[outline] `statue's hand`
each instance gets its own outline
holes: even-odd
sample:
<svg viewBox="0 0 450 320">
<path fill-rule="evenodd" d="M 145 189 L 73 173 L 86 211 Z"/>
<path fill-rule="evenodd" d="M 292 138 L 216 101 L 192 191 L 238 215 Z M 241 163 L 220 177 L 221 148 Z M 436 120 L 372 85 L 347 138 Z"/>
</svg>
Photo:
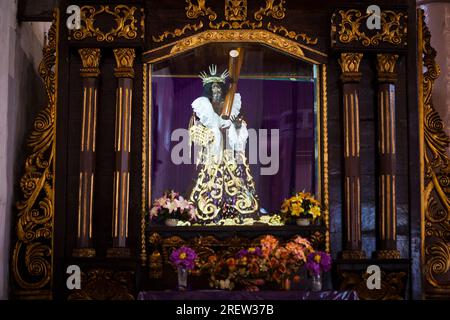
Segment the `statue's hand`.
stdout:
<svg viewBox="0 0 450 320">
<path fill-rule="evenodd" d="M 231 125 L 231 121 L 229 120 L 225 120 L 220 124 L 220 128 L 222 129 L 229 128 Z"/>
<path fill-rule="evenodd" d="M 235 126 L 235 127 L 239 129 L 242 125 L 242 122 L 243 120 L 241 116 L 231 116 L 230 118 L 233 123 Z"/>
</svg>

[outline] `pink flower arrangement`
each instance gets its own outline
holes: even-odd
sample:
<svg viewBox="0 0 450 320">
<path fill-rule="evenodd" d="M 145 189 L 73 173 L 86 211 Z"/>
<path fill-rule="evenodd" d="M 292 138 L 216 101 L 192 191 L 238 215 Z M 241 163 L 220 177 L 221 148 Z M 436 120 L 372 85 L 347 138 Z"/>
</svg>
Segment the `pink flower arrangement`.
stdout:
<svg viewBox="0 0 450 320">
<path fill-rule="evenodd" d="M 197 221 L 196 210 L 193 204 L 185 199 L 178 193 L 173 191 L 165 192 L 163 196 L 155 200 L 152 207 L 150 211 L 150 220 L 153 221 L 161 222 L 167 219 L 176 219 L 184 221 Z"/>
</svg>

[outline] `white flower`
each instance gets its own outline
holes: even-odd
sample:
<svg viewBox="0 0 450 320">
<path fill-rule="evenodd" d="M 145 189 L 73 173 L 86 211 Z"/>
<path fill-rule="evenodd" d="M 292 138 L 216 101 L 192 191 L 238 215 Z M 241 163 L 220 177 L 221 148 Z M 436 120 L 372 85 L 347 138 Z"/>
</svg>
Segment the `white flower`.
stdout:
<svg viewBox="0 0 450 320">
<path fill-rule="evenodd" d="M 158 215 L 158 212 L 160 208 L 161 207 L 155 206 L 151 209 L 150 214 L 151 215 L 149 216 L 154 217 Z"/>
<path fill-rule="evenodd" d="M 174 201 L 172 202 L 169 200 L 168 200 L 165 207 L 166 208 L 170 211 L 168 212 L 171 213 L 177 210 L 178 208 L 175 202 Z"/>
</svg>

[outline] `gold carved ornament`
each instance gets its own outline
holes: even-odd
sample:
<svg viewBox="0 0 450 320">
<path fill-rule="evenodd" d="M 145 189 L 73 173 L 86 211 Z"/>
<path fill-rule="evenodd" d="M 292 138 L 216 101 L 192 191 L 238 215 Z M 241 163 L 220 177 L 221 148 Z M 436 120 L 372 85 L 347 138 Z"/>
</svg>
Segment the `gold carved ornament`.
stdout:
<svg viewBox="0 0 450 320">
<path fill-rule="evenodd" d="M 247 0 L 225 0 L 225 17 L 227 21 L 244 21 L 247 17 Z"/>
<path fill-rule="evenodd" d="M 162 256 L 158 248 L 161 244 L 162 240 L 161 236 L 157 233 L 152 233 L 149 238 L 149 244 L 151 253 L 148 258 L 149 274 L 149 278 L 154 279 L 158 279 L 162 277 L 163 271 L 163 263 Z"/>
<path fill-rule="evenodd" d="M 403 300 L 404 291 L 407 279 L 405 272 L 381 272 L 381 288 L 377 290 L 372 290 L 367 287 L 367 282 L 370 275 L 364 271 L 360 272 L 354 271 L 343 271 L 341 270 L 337 272 L 340 279 L 340 290 L 355 290 L 357 293 L 359 298 L 363 300 Z"/>
<path fill-rule="evenodd" d="M 99 64 L 101 56 L 101 51 L 97 48 L 83 48 L 78 50 L 81 58 L 83 67 L 80 71 L 81 77 L 97 77 L 100 73 Z"/>
<path fill-rule="evenodd" d="M 166 31 L 162 34 L 158 36 L 152 36 L 152 40 L 157 43 L 160 42 L 164 41 L 165 39 L 170 37 L 174 38 L 179 37 L 185 34 L 187 30 L 192 31 L 197 31 L 203 28 L 203 23 L 204 22 L 200 21 L 196 24 L 186 24 L 183 28 L 179 29 L 179 28 L 175 29 L 173 32 L 169 31 Z"/>
<path fill-rule="evenodd" d="M 100 268 L 88 270 L 87 275 L 84 273 L 81 274 L 81 290 L 75 290 L 68 296 L 68 300 L 134 300 L 134 296 L 130 293 L 133 287 L 134 271 L 124 271 L 114 272 L 116 271 Z"/>
<path fill-rule="evenodd" d="M 266 16 L 274 18 L 280 20 L 284 18 L 286 9 L 284 8 L 285 0 L 266 0 L 266 4 L 265 7 L 261 7 L 254 15 L 255 20 L 260 21 L 263 19 L 263 16 Z"/>
<path fill-rule="evenodd" d="M 101 5 L 98 9 L 93 6 L 85 6 L 81 7 L 81 28 L 70 33 L 75 40 L 82 40 L 86 38 L 96 38 L 96 40 L 100 42 L 104 41 L 111 42 L 121 38 L 131 40 L 136 38 L 138 34 L 136 25 L 137 21 L 134 15 L 137 8 L 135 7 L 129 7 L 125 5 L 115 5 L 112 11 L 108 5 Z M 107 32 L 104 32 L 94 25 L 96 17 L 101 14 L 107 14 L 113 17 L 117 25 Z M 141 22 L 141 28 L 142 26 L 142 20 Z"/>
<path fill-rule="evenodd" d="M 362 53 L 341 53 L 341 57 L 338 61 L 341 67 L 341 78 L 344 82 L 353 81 L 359 81 L 361 74 L 359 71 L 360 63 L 362 59 L 363 55 Z"/>
<path fill-rule="evenodd" d="M 117 48 L 113 50 L 116 63 L 115 74 L 116 77 L 121 77 L 134 78 L 134 70 L 133 68 L 135 56 L 135 49 L 131 48 Z"/>
<path fill-rule="evenodd" d="M 394 54 L 377 54 L 377 67 L 378 77 L 380 81 L 395 81 L 396 79 L 396 66 L 399 56 Z"/>
<path fill-rule="evenodd" d="M 48 100 L 47 106 L 39 113 L 34 123 L 32 132 L 28 140 L 28 147 L 32 150 L 25 162 L 25 172 L 20 181 L 22 200 L 17 202 L 18 218 L 16 222 L 16 233 L 17 239 L 13 247 L 12 258 L 12 270 L 13 280 L 18 288 L 14 290 L 17 295 L 21 294 L 38 297 L 51 297 L 52 263 L 53 249 L 54 189 L 56 112 L 57 90 L 58 39 L 59 11 L 55 10 L 53 14 L 53 21 L 48 33 L 48 39 L 43 49 L 43 59 L 39 67 L 39 73 L 43 80 Z"/>
<path fill-rule="evenodd" d="M 359 72 L 359 68 L 363 55 L 362 53 L 343 53 L 342 52 L 340 60 L 339 58 L 339 63 L 341 67 L 342 73 L 355 73 Z"/>
<path fill-rule="evenodd" d="M 306 44 L 310 44 L 314 45 L 317 44 L 318 40 L 317 38 L 313 39 L 309 37 L 305 34 L 304 33 L 298 34 L 293 31 L 288 31 L 285 27 L 281 26 L 272 26 L 270 22 L 269 22 L 267 26 L 267 29 L 275 33 L 279 33 L 284 35 L 284 36 L 298 41 L 299 39 L 303 40 Z"/>
<path fill-rule="evenodd" d="M 188 5 L 185 9 L 187 18 L 196 19 L 201 16 L 208 16 L 210 21 L 208 25 L 210 29 L 218 30 L 225 29 L 231 30 L 248 29 L 259 29 L 263 28 L 263 16 L 271 17 L 282 20 L 285 16 L 284 0 L 279 1 L 267 0 L 265 8 L 261 7 L 254 15 L 255 21 L 246 20 L 247 16 L 247 0 L 225 0 L 225 21 L 215 22 L 217 15 L 211 8 L 206 6 L 206 0 L 198 0 L 194 5 L 192 0 L 186 0 Z M 173 31 L 165 31 L 161 34 L 157 36 L 152 36 L 153 42 L 157 43 L 162 42 L 170 37 L 173 38 L 180 37 L 186 34 L 187 31 L 198 31 L 204 27 L 203 21 L 200 21 L 196 24 L 187 24 L 180 28 L 177 28 Z M 274 26 L 268 21 L 266 28 L 275 33 L 279 33 L 283 35 L 287 38 L 313 45 L 317 44 L 318 40 L 317 38 L 314 39 L 303 33 L 299 34 L 293 31 L 288 30 L 282 26 Z"/>
<path fill-rule="evenodd" d="M 245 27 L 252 29 L 257 29 L 262 27 L 262 22 L 253 22 L 246 20 L 241 22 L 235 21 L 230 22 L 226 21 L 222 21 L 218 23 L 209 22 L 209 27 L 212 29 L 220 30 L 218 29 L 241 29 Z"/>
<path fill-rule="evenodd" d="M 197 0 L 195 5 L 193 0 L 186 0 L 187 6 L 188 7 L 185 7 L 186 12 L 186 16 L 190 19 L 195 19 L 199 17 L 200 16 L 208 16 L 209 21 L 213 21 L 217 18 L 217 14 L 209 7 L 206 7 L 206 1 L 208 0 Z"/>
<path fill-rule="evenodd" d="M 419 106 L 422 112 L 423 136 L 422 134 L 424 165 L 423 171 L 424 187 L 423 193 L 424 229 L 424 253 L 424 269 L 425 279 L 428 285 L 436 289 L 439 294 L 449 293 L 450 285 L 449 277 L 450 265 L 450 244 L 448 240 L 450 236 L 450 179 L 449 158 L 446 151 L 450 141 L 444 130 L 443 123 L 432 103 L 432 93 L 435 80 L 439 77 L 440 69 L 435 60 L 437 52 L 431 46 L 431 35 L 424 21 L 423 11 L 419 9 L 419 59 L 423 59 L 423 65 L 419 64 L 419 70 L 425 67 L 422 79 L 422 95 Z"/>
<path fill-rule="evenodd" d="M 321 93 L 322 97 L 322 119 L 323 149 L 323 200 L 324 220 L 326 228 L 325 237 L 325 248 L 326 252 L 330 253 L 330 236 L 329 201 L 329 187 L 328 164 L 328 114 L 327 85 L 327 68 L 324 63 L 322 66 L 322 77 L 321 81 L 322 87 Z"/>
<path fill-rule="evenodd" d="M 361 10 L 351 9 L 346 11 L 340 9 L 339 13 L 341 20 L 339 24 L 339 29 L 337 32 L 338 38 L 341 43 L 347 44 L 356 41 L 361 41 L 363 46 L 377 46 L 381 42 L 387 42 L 395 45 L 406 44 L 407 27 L 406 23 L 407 15 L 401 12 L 387 11 L 381 11 L 381 32 L 377 32 L 372 36 L 366 35 L 365 32 L 360 30 L 361 26 L 365 24 L 367 18 L 371 16 L 371 13 L 363 15 Z M 336 26 L 333 24 L 333 33 L 336 33 Z M 335 16 L 333 18 L 334 21 Z"/>
<path fill-rule="evenodd" d="M 180 40 L 173 46 L 170 53 L 173 54 L 185 51 L 185 50 L 194 48 L 213 41 L 218 42 L 261 42 L 299 58 L 304 58 L 304 54 L 299 44 L 291 40 L 283 38 L 265 30 L 235 30 L 231 31 L 225 30 L 208 30 L 196 35 L 191 36 Z"/>
<path fill-rule="evenodd" d="M 143 102 L 142 109 L 142 148 L 141 175 L 141 181 L 142 185 L 141 192 L 141 218 L 140 222 L 141 232 L 140 236 L 141 244 L 141 250 L 140 254 L 141 262 L 141 266 L 145 266 L 147 261 L 146 240 L 146 228 L 147 204 L 146 193 L 147 179 L 148 175 L 146 166 L 147 162 L 148 126 L 148 95 L 147 91 L 148 81 L 147 77 L 152 75 L 148 73 L 148 65 L 144 63 L 143 68 L 143 74 L 142 85 L 143 83 L 142 93 L 143 97 L 142 102 Z"/>
</svg>

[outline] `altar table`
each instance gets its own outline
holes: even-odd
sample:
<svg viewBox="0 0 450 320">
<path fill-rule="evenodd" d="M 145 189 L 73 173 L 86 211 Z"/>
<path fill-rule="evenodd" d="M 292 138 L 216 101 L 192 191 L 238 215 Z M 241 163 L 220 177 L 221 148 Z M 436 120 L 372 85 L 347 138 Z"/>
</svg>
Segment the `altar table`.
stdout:
<svg viewBox="0 0 450 320">
<path fill-rule="evenodd" d="M 359 300 L 357 293 L 354 291 L 321 291 L 319 292 L 292 290 L 288 291 L 259 291 L 255 292 L 245 291 L 206 290 L 194 290 L 192 291 L 143 291 L 138 294 L 138 300 Z"/>
</svg>

